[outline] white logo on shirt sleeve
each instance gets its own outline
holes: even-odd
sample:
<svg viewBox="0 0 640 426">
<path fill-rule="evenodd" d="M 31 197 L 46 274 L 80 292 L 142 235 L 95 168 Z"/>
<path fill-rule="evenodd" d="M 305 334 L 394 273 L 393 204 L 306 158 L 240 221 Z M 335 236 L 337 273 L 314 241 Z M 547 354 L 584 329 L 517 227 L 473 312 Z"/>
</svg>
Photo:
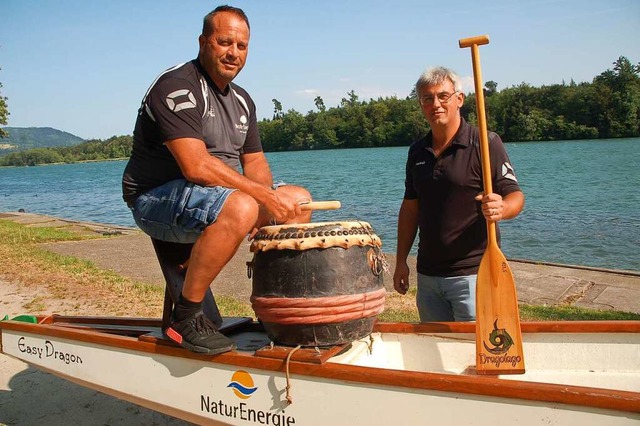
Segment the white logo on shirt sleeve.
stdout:
<svg viewBox="0 0 640 426">
<path fill-rule="evenodd" d="M 516 179 L 515 173 L 511 165 L 507 162 L 504 162 L 502 166 L 501 172 L 503 177 L 507 178 L 514 181 L 515 182 L 517 182 L 517 177 Z"/>
<path fill-rule="evenodd" d="M 192 92 L 187 89 L 181 89 L 173 92 L 166 96 L 166 101 L 168 106 L 172 111 L 177 112 L 182 110 L 196 107 L 196 101 L 195 97 Z"/>
</svg>

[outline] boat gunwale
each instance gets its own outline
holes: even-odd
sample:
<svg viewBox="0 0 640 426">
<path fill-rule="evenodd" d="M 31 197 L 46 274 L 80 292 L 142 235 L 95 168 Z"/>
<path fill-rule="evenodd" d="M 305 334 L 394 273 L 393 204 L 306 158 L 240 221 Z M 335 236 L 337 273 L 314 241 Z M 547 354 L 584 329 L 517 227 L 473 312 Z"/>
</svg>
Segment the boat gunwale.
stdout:
<svg viewBox="0 0 640 426">
<path fill-rule="evenodd" d="M 289 365 L 289 372 L 293 374 L 348 382 L 432 391 L 544 402 L 596 408 L 616 411 L 640 413 L 640 392 L 625 391 L 591 387 L 506 379 L 490 376 L 462 375 L 417 371 L 409 371 L 332 363 L 317 364 L 292 360 Z M 48 318 L 49 323 L 35 324 L 9 320 L 0 322 L 0 353 L 2 349 L 2 330 L 46 336 L 130 350 L 260 370 L 284 372 L 285 368 L 284 360 L 257 356 L 253 354 L 236 351 L 215 355 L 203 355 L 194 353 L 182 348 L 142 341 L 135 337 L 106 333 L 99 330 L 73 328 L 56 324 L 56 317 Z M 614 321 L 592 322 L 583 321 L 574 324 L 561 322 L 522 323 L 523 333 L 555 332 L 589 332 L 640 333 L 640 321 Z M 423 324 L 401 323 L 377 323 L 374 331 L 386 333 L 466 333 L 475 332 L 475 325 L 468 323 L 429 323 Z M 127 318 L 111 318 L 114 322 L 127 323 Z M 96 317 L 82 317 L 84 322 Z M 59 317 L 62 325 L 66 317 Z M 155 321 L 150 321 L 146 326 L 151 326 Z M 587 324 L 595 327 L 587 329 Z"/>
<path fill-rule="evenodd" d="M 521 322 L 521 327 L 522 333 L 640 333 L 640 321 L 628 320 L 612 321 L 541 321 Z M 471 322 L 442 322 L 420 323 L 388 322 L 377 322 L 374 327 L 374 332 L 393 333 L 475 333 L 475 323 Z"/>
</svg>

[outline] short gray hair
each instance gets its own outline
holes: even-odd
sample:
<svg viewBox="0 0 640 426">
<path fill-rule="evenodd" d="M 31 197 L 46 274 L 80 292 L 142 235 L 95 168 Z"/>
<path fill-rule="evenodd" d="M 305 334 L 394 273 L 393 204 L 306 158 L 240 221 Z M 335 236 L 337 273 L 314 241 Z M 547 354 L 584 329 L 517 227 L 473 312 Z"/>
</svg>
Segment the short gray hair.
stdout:
<svg viewBox="0 0 640 426">
<path fill-rule="evenodd" d="M 417 81 L 415 87 L 416 93 L 419 97 L 420 89 L 425 86 L 433 86 L 441 84 L 448 80 L 452 83 L 456 92 L 462 92 L 462 86 L 460 78 L 454 71 L 444 67 L 439 66 L 437 67 L 428 68 L 420 77 Z"/>
</svg>

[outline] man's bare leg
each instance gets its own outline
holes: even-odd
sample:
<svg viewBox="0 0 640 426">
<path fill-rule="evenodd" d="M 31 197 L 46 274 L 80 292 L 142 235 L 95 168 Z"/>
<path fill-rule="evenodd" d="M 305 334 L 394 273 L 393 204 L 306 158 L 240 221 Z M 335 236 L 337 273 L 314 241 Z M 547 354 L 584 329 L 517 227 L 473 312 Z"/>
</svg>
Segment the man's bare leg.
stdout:
<svg viewBox="0 0 640 426">
<path fill-rule="evenodd" d="M 229 197 L 216 221 L 207 227 L 193 246 L 182 292 L 183 297 L 193 302 L 198 302 L 202 301 L 207 290 L 215 278 L 234 255 L 245 237 L 253 228 L 258 218 L 259 207 L 253 198 L 236 190 Z"/>
<path fill-rule="evenodd" d="M 174 321 L 165 331 L 165 335 L 175 342 L 192 351 L 213 354 L 234 350 L 236 346 L 232 340 L 217 331 L 216 327 L 202 312 L 202 302 L 208 288 L 220 272 L 235 254 L 244 237 L 258 226 L 261 219 L 260 208 L 254 199 L 246 194 L 236 191 L 229 195 L 216 221 L 205 229 L 193 246 L 181 296 L 174 309 Z M 297 197 L 308 197 L 308 192 L 299 187 L 289 187 L 286 192 Z M 288 221 L 311 219 L 309 211 L 302 214 Z"/>
</svg>

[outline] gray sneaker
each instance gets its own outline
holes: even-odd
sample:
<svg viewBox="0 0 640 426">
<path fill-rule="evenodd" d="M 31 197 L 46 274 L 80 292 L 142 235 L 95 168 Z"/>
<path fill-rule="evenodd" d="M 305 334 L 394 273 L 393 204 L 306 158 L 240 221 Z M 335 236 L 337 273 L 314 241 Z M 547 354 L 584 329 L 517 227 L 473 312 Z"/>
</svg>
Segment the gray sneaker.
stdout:
<svg viewBox="0 0 640 426">
<path fill-rule="evenodd" d="M 201 310 L 194 316 L 179 322 L 175 321 L 163 332 L 169 339 L 194 352 L 208 354 L 217 354 L 233 350 L 237 347 L 234 342 L 219 332 L 213 322 L 206 317 Z"/>
</svg>

